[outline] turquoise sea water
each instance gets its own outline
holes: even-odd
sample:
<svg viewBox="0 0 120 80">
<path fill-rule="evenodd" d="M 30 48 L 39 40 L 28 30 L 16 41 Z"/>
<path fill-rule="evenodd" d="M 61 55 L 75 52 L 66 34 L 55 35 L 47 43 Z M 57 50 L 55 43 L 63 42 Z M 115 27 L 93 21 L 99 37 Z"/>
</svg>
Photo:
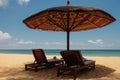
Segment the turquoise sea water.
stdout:
<svg viewBox="0 0 120 80">
<path fill-rule="evenodd" d="M 120 57 L 120 50 L 81 50 L 83 55 L 86 56 L 109 56 L 107 57 L 112 56 Z M 31 49 L 0 49 L 0 53 L 2 53 L 7 54 L 5 53 L 10 54 L 30 54 L 31 56 L 32 52 Z M 60 51 L 61 51 L 63 50 L 55 49 L 45 49 L 44 51 L 46 55 L 60 55 Z"/>
</svg>

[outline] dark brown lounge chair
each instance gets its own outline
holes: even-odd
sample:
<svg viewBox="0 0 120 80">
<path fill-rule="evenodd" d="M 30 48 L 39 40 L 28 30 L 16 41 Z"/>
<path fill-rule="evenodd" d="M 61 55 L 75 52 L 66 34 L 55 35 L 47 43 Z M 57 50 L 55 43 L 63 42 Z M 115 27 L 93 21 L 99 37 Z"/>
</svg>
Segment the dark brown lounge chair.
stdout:
<svg viewBox="0 0 120 80">
<path fill-rule="evenodd" d="M 65 61 L 65 65 L 64 66 L 60 66 L 57 70 L 57 76 L 59 76 L 63 74 L 68 74 L 68 73 L 72 75 L 73 75 L 74 79 L 75 80 L 76 80 L 76 78 L 79 71 L 80 73 L 80 70 L 83 70 L 87 68 L 90 69 L 95 69 L 95 61 L 93 60 L 88 60 L 84 58 L 83 57 L 80 51 L 78 50 L 72 50 L 68 51 L 61 51 L 61 54 L 63 58 Z"/>
<path fill-rule="evenodd" d="M 34 69 L 36 72 L 38 69 L 38 67 L 46 68 L 50 68 L 55 66 L 58 65 L 63 64 L 63 60 L 61 59 L 47 59 L 43 50 L 41 49 L 34 49 L 32 50 L 35 60 L 32 64 L 25 64 L 25 70 Z"/>
</svg>

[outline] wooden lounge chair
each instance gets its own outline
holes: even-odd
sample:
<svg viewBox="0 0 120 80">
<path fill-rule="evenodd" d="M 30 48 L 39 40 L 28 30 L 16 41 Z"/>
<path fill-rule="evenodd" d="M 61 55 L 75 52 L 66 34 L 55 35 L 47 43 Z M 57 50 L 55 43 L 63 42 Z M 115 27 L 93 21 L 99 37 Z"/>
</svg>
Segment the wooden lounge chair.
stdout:
<svg viewBox="0 0 120 80">
<path fill-rule="evenodd" d="M 76 79 L 78 72 L 81 72 L 79 71 L 87 68 L 90 69 L 95 69 L 95 61 L 93 60 L 88 60 L 84 58 L 83 57 L 80 51 L 78 50 L 71 50 L 69 51 L 61 51 L 61 54 L 63 58 L 65 61 L 65 65 L 64 66 L 60 66 L 57 70 L 57 76 L 59 76 L 63 74 L 69 74 L 73 75 L 74 79 L 75 80 L 76 80 Z"/>
<path fill-rule="evenodd" d="M 41 67 L 44 68 L 42 67 L 49 68 L 53 67 L 57 65 L 63 64 L 63 60 L 61 59 L 47 59 L 43 50 L 41 49 L 34 49 L 32 50 L 35 60 L 32 64 L 25 64 L 25 70 L 34 69 L 35 69 L 36 72 L 38 69 L 38 67 Z"/>
</svg>

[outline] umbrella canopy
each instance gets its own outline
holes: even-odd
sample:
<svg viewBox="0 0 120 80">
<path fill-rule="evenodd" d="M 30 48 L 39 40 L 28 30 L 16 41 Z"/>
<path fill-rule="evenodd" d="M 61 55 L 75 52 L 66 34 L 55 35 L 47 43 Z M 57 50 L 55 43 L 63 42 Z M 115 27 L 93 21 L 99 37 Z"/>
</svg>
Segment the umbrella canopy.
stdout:
<svg viewBox="0 0 120 80">
<path fill-rule="evenodd" d="M 100 9 L 90 7 L 78 6 L 58 6 L 60 7 L 55 7 L 49 8 L 45 10 L 39 12 L 29 17 L 22 21 L 28 26 L 28 27 L 32 29 L 36 29 L 55 31 L 62 31 L 67 32 L 67 50 L 69 50 L 69 32 L 74 31 L 90 30 L 91 29 L 100 28 L 109 24 L 110 24 L 110 23 L 115 21 L 115 18 L 111 16 L 111 15 L 104 11 Z"/>
</svg>

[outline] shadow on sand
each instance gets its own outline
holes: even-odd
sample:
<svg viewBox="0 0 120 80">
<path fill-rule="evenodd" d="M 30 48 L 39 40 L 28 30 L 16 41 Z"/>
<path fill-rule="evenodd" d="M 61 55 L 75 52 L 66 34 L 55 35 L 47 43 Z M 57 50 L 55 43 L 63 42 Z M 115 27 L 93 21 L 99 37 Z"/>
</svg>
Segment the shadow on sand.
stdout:
<svg viewBox="0 0 120 80">
<path fill-rule="evenodd" d="M 56 75 L 57 68 L 47 69 L 42 69 L 37 72 L 31 71 L 27 71 L 23 70 L 24 68 L 19 67 L 17 68 L 11 68 L 7 69 L 7 68 L 5 69 L 4 67 L 3 71 L 1 68 L 0 75 L 0 80 L 72 80 L 73 78 L 73 77 L 69 75 L 63 76 L 65 75 L 62 75 L 58 77 Z M 109 74 L 110 76 L 112 72 L 113 73 L 115 70 L 105 66 L 101 65 L 98 65 L 97 63 L 96 68 L 97 69 L 86 72 L 83 73 L 78 75 L 77 80 L 81 80 L 92 79 L 96 79 L 96 80 L 103 77 L 110 77 Z"/>
</svg>

